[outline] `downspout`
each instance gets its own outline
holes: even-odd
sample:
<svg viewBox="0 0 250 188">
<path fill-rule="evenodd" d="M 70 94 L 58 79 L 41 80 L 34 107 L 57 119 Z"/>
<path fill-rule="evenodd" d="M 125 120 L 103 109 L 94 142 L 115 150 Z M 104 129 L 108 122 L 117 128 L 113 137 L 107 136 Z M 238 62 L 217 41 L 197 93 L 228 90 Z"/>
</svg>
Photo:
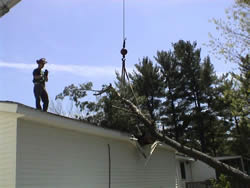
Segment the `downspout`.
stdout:
<svg viewBox="0 0 250 188">
<path fill-rule="evenodd" d="M 175 162 L 176 164 L 176 188 L 181 188 L 180 185 L 180 181 L 179 175 L 178 171 L 179 173 L 178 168 L 179 162 L 176 158 Z"/>
<path fill-rule="evenodd" d="M 246 173 L 244 165 L 243 157 L 241 155 L 240 159 L 241 159 L 242 170 L 245 174 Z"/>
<path fill-rule="evenodd" d="M 190 172 L 191 176 L 191 181 L 193 181 L 193 171 L 191 162 L 190 161 L 189 168 L 190 166 L 190 171 L 191 173 Z"/>
<path fill-rule="evenodd" d="M 111 157 L 110 148 L 110 144 L 108 144 L 108 152 L 109 166 L 109 188 L 111 188 Z"/>
</svg>

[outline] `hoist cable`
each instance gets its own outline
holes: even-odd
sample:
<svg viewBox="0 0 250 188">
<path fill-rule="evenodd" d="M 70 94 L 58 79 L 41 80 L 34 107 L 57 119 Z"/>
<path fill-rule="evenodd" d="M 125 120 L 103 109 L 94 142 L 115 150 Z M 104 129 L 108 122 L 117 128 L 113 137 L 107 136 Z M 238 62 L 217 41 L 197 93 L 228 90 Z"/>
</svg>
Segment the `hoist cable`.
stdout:
<svg viewBox="0 0 250 188">
<path fill-rule="evenodd" d="M 126 30 L 125 25 L 125 20 L 126 22 L 125 17 L 126 17 L 125 12 L 125 0 L 123 0 L 123 41 L 124 41 L 126 36 L 125 35 L 125 28 Z"/>
<path fill-rule="evenodd" d="M 125 30 L 125 20 L 126 22 L 125 17 L 125 0 L 123 0 L 123 16 L 122 14 L 123 18 L 123 47 L 121 51 L 122 57 L 122 75 L 121 73 L 122 84 L 125 84 L 125 60 L 126 62 L 125 56 L 127 53 L 127 51 L 125 47 L 126 45 Z"/>
<path fill-rule="evenodd" d="M 126 79 L 127 77 L 128 83 L 128 84 L 130 88 L 135 99 L 136 104 L 138 104 L 137 99 L 134 92 L 133 88 L 130 82 L 129 76 L 126 70 L 126 64 L 125 66 L 126 60 L 126 58 L 125 57 L 127 53 L 126 44 L 126 33 L 125 35 L 126 27 L 126 18 L 125 20 L 126 16 L 125 11 L 126 11 L 125 4 L 125 0 L 123 0 L 123 47 L 121 51 L 122 57 L 122 66 L 121 81 L 122 87 L 123 85 L 125 89 Z"/>
</svg>

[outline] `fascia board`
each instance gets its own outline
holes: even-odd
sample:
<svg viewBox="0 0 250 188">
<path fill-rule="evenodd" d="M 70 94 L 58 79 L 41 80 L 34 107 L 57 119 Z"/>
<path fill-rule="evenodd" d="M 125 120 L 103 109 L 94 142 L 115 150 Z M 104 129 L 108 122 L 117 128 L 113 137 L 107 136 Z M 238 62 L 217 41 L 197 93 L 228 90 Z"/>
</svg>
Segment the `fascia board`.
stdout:
<svg viewBox="0 0 250 188">
<path fill-rule="evenodd" d="M 177 150 L 172 147 L 167 145 L 168 144 L 160 143 L 158 147 L 163 149 L 175 152 L 177 152 Z"/>
<path fill-rule="evenodd" d="M 17 119 L 23 116 L 23 115 L 15 113 L 5 112 L 0 111 L 0 116 L 1 116 L 5 118 L 10 118 Z"/>
<path fill-rule="evenodd" d="M 14 103 L 4 102 L 0 102 L 0 112 L 4 112 L 15 113 L 17 112 L 18 104 Z"/>
<path fill-rule="evenodd" d="M 191 161 L 189 162 L 194 161 L 196 160 L 190 157 L 184 156 L 176 155 L 176 159 L 180 160 L 181 161 Z"/>
<path fill-rule="evenodd" d="M 58 128 L 66 129 L 79 132 L 110 138 L 120 140 L 131 142 L 130 139 L 129 135 L 118 132 L 117 131 L 109 130 L 86 123 L 81 121 L 68 118 L 67 118 L 49 113 L 44 112 L 30 108 L 28 108 L 22 105 L 19 105 L 18 108 L 17 113 L 22 114 L 23 114 L 22 119 L 35 122 L 44 123 L 49 126 L 52 126 Z"/>
<path fill-rule="evenodd" d="M 215 157 L 215 159 L 220 160 L 228 160 L 235 159 L 239 159 L 242 157 L 239 155 L 235 156 L 227 156 Z"/>
<path fill-rule="evenodd" d="M 81 121 L 68 118 L 53 114 L 34 109 L 21 104 L 16 103 L 7 101 L 0 101 L 0 112 L 3 113 L 14 114 L 21 119 L 41 123 L 43 123 L 49 126 L 80 132 L 93 135 L 100 136 L 132 143 L 134 146 L 136 141 L 138 140 L 133 140 L 129 134 L 124 133 L 103 128 L 92 125 L 86 122 Z M 173 152 L 177 151 L 173 148 L 163 143 L 160 143 L 158 147 L 162 149 L 168 150 Z"/>
</svg>

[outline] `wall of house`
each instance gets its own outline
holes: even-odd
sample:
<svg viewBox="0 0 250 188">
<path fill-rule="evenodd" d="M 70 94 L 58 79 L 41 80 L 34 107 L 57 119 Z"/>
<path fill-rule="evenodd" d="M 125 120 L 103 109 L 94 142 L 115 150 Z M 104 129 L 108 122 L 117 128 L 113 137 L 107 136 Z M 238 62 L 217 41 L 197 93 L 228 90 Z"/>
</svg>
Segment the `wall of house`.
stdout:
<svg viewBox="0 0 250 188">
<path fill-rule="evenodd" d="M 202 181 L 204 181 L 212 178 L 216 178 L 216 174 L 214 169 L 202 162 L 198 160 L 193 162 L 192 161 L 191 165 L 193 181 L 197 182 Z"/>
<path fill-rule="evenodd" d="M 71 188 L 109 188 L 109 159 L 108 144 L 110 145 L 111 177 L 111 188 L 171 188 L 175 187 L 175 156 L 173 152 L 157 148 L 145 166 L 146 161 L 131 143 L 76 132 L 52 127 L 45 125 L 34 123 L 29 121 L 19 120 L 17 131 L 18 136 L 17 153 L 17 188 Z"/>
<path fill-rule="evenodd" d="M 6 113 L 0 112 L 0 188 L 15 188 L 16 162 L 16 118 L 12 115 L 8 113 Z"/>
<path fill-rule="evenodd" d="M 178 179 L 177 180 L 178 188 L 185 188 L 186 181 L 187 182 L 192 182 L 193 180 L 192 175 L 191 162 L 189 162 L 185 160 L 183 160 L 177 159 L 177 164 L 176 168 L 177 174 Z M 184 163 L 185 168 L 185 172 L 186 178 L 184 179 L 182 178 L 181 173 L 180 163 Z"/>
</svg>

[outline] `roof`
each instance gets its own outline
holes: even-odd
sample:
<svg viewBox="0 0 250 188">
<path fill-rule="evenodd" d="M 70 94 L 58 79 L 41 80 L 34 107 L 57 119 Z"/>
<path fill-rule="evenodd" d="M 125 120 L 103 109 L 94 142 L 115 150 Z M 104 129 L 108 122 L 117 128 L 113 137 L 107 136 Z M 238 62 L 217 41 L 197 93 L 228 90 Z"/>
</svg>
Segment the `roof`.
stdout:
<svg viewBox="0 0 250 188">
<path fill-rule="evenodd" d="M 225 156 L 215 157 L 215 159 L 220 160 L 226 160 L 239 159 L 243 159 L 244 158 L 246 160 L 250 160 L 249 158 L 239 155 L 234 155 L 236 156 Z"/>
<path fill-rule="evenodd" d="M 225 156 L 213 157 L 214 159 L 222 161 L 221 160 L 225 161 L 224 160 L 240 159 L 250 160 L 249 158 L 239 155 L 235 155 L 233 156 Z M 177 159 L 181 161 L 196 161 L 194 158 L 190 157 L 187 156 L 181 153 L 177 153 L 176 156 Z"/>
<path fill-rule="evenodd" d="M 180 161 L 188 161 L 192 162 L 196 160 L 195 159 L 191 157 L 188 157 L 188 156 L 181 153 L 177 153 L 176 155 L 176 159 L 178 159 Z"/>
<path fill-rule="evenodd" d="M 132 143 L 137 146 L 137 140 L 133 138 L 133 140 L 129 134 L 101 127 L 96 126 L 86 121 L 79 120 L 66 117 L 55 114 L 48 112 L 44 112 L 25 105 L 23 104 L 11 101 L 0 101 L 0 115 L 3 114 L 7 114 L 14 117 L 25 120 L 41 123 L 46 125 L 55 127 L 84 133 L 109 138 L 123 141 Z M 165 149 L 170 150 L 175 152 L 176 150 L 169 146 L 165 144 L 160 144 L 159 148 L 160 147 Z"/>
</svg>

